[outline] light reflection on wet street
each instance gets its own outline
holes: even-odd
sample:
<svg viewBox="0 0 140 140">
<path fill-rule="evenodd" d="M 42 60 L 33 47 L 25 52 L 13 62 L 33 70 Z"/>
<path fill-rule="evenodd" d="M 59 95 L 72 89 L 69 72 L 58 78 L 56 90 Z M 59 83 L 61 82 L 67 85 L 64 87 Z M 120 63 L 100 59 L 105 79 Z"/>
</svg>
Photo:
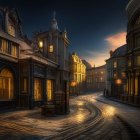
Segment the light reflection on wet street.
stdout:
<svg viewBox="0 0 140 140">
<path fill-rule="evenodd" d="M 111 139 L 122 139 L 126 140 L 132 139 L 127 129 L 124 125 L 121 120 L 119 120 L 116 116 L 122 117 L 125 121 L 130 123 L 131 126 L 136 125 L 135 130 L 140 130 L 140 108 L 131 107 L 127 105 L 120 104 L 120 103 L 109 100 L 103 97 L 101 93 L 97 93 L 93 94 L 90 94 L 77 97 L 72 97 L 70 101 L 71 109 L 71 113 L 65 116 L 49 117 L 45 117 L 40 115 L 40 109 L 22 111 L 18 111 L 6 113 L 0 113 L 0 140 L 7 139 L 5 140 L 35 139 L 53 139 L 53 137 L 58 135 L 59 139 L 63 139 L 64 134 L 68 133 L 73 134 L 74 128 L 78 129 L 81 131 L 76 131 L 72 139 L 98 139 L 102 139 L 106 140 Z M 102 112 L 101 117 L 99 114 L 100 119 L 94 123 L 94 120 L 96 120 L 97 111 L 96 106 Z M 83 131 L 85 127 L 85 132 Z M 59 134 L 62 133 L 62 135 Z"/>
</svg>

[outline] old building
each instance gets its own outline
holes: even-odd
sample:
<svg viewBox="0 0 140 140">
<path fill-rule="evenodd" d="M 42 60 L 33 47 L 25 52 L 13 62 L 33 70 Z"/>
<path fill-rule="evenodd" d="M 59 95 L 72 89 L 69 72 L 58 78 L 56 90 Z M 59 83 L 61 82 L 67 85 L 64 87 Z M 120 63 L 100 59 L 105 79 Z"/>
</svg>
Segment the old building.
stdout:
<svg viewBox="0 0 140 140">
<path fill-rule="evenodd" d="M 16 106 L 19 102 L 18 103 L 19 95 L 19 68 L 18 66 L 20 50 L 21 49 L 22 49 L 24 45 L 25 49 L 29 49 L 30 47 L 24 42 L 23 37 L 21 26 L 21 21 L 15 9 L 4 8 L 0 7 L 0 107 L 12 106 Z"/>
<path fill-rule="evenodd" d="M 66 31 L 60 31 L 58 27 L 57 22 L 55 18 L 55 13 L 52 20 L 50 29 L 48 31 L 39 33 L 34 35 L 33 41 L 31 45 L 29 45 L 24 41 L 28 39 L 23 36 L 21 22 L 17 12 L 15 9 L 1 8 L 0 11 L 0 19 L 1 23 L 0 34 L 0 106 L 3 107 L 13 106 L 16 107 L 25 107 L 32 108 L 35 106 L 40 106 L 44 104 L 54 104 L 56 113 L 65 113 L 69 112 L 69 72 L 68 61 L 69 63 L 68 50 L 69 40 L 68 40 Z"/>
<path fill-rule="evenodd" d="M 126 100 L 131 103 L 140 104 L 140 4 L 139 0 L 130 0 L 126 7 L 126 11 L 128 16 L 127 36 L 127 44 L 128 48 L 127 49 L 127 72 L 126 70 L 127 76 L 127 95 L 128 95 L 125 100 Z"/>
<path fill-rule="evenodd" d="M 104 66 L 94 67 L 92 68 L 87 70 L 87 75 L 86 80 L 87 86 L 87 90 L 94 91 L 103 91 L 105 89 L 106 83 L 106 65 L 102 65 Z"/>
<path fill-rule="evenodd" d="M 86 82 L 85 84 L 86 72 L 86 67 L 83 63 L 82 61 L 76 53 L 75 52 L 69 57 L 71 57 L 70 60 L 70 83 L 71 89 L 70 87 L 71 94 L 80 94 L 80 91 L 81 93 L 84 89 L 85 91 L 85 86 Z"/>
<path fill-rule="evenodd" d="M 110 58 L 107 60 L 106 61 L 107 77 L 106 89 L 108 90 L 108 95 L 111 96 L 116 97 L 120 99 L 122 95 L 123 96 L 126 92 L 126 76 L 125 72 L 126 68 L 126 53 L 127 45 L 124 45 L 118 48 L 113 52 L 114 51 L 110 51 Z"/>
</svg>

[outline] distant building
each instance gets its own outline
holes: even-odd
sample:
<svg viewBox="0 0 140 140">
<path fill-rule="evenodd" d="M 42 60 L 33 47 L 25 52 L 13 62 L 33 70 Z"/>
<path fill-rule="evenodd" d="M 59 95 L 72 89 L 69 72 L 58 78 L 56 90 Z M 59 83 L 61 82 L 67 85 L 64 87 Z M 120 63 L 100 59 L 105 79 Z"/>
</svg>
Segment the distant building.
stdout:
<svg viewBox="0 0 140 140">
<path fill-rule="evenodd" d="M 82 61 L 76 53 L 75 52 L 71 55 L 70 62 L 70 81 L 71 89 L 70 87 L 71 94 L 80 94 L 80 92 L 81 92 L 85 89 L 85 85 L 86 71 L 86 67 L 83 63 Z"/>
<path fill-rule="evenodd" d="M 87 90 L 94 90 L 103 91 L 105 89 L 106 83 L 106 65 L 102 65 L 104 66 L 94 67 L 92 68 L 87 70 L 86 82 L 87 84 Z"/>
<path fill-rule="evenodd" d="M 86 66 L 86 70 L 93 68 L 92 67 L 86 60 L 82 60 L 83 64 Z"/>
<path fill-rule="evenodd" d="M 121 95 L 125 93 L 126 93 L 126 72 L 125 74 L 126 66 L 126 53 L 127 45 L 124 45 L 118 48 L 113 52 L 114 51 L 110 51 L 110 57 L 107 61 L 106 59 L 107 76 L 107 79 L 106 88 L 108 91 L 108 95 L 111 96 L 119 98 L 121 98 Z"/>
<path fill-rule="evenodd" d="M 55 16 L 53 17 L 49 31 L 39 33 L 34 35 L 33 42 L 28 41 L 23 35 L 22 30 L 21 21 L 17 12 L 15 9 L 3 8 L 1 6 L 0 11 L 0 108 L 9 107 L 17 107 L 32 108 L 35 106 L 40 106 L 44 104 L 53 104 L 55 108 L 54 109 L 56 113 L 60 114 L 64 114 L 69 112 L 69 62 L 68 49 L 69 41 L 67 37 L 67 32 L 63 30 L 63 32 L 59 30 Z"/>
</svg>

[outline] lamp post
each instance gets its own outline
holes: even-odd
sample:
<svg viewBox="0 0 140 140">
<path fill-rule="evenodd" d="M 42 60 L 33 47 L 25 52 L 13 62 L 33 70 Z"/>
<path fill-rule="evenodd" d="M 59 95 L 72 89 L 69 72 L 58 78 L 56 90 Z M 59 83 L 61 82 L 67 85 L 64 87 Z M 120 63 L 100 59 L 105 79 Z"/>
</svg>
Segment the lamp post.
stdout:
<svg viewBox="0 0 140 140">
<path fill-rule="evenodd" d="M 71 81 L 71 86 L 73 90 L 72 92 L 74 95 L 74 89 L 76 85 L 76 82 L 75 81 Z"/>
</svg>

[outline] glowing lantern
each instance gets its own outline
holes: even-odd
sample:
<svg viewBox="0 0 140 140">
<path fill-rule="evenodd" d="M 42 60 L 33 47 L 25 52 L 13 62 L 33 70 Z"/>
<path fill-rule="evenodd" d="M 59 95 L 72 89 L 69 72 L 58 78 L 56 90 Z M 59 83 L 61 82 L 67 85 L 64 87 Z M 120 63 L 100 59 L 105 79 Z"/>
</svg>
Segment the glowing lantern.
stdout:
<svg viewBox="0 0 140 140">
<path fill-rule="evenodd" d="M 120 85 L 121 83 L 122 85 L 122 80 L 121 79 L 117 79 L 116 82 L 116 84 Z"/>
<path fill-rule="evenodd" d="M 71 84 L 72 87 L 76 86 L 76 82 L 74 81 L 72 81 Z"/>
</svg>

